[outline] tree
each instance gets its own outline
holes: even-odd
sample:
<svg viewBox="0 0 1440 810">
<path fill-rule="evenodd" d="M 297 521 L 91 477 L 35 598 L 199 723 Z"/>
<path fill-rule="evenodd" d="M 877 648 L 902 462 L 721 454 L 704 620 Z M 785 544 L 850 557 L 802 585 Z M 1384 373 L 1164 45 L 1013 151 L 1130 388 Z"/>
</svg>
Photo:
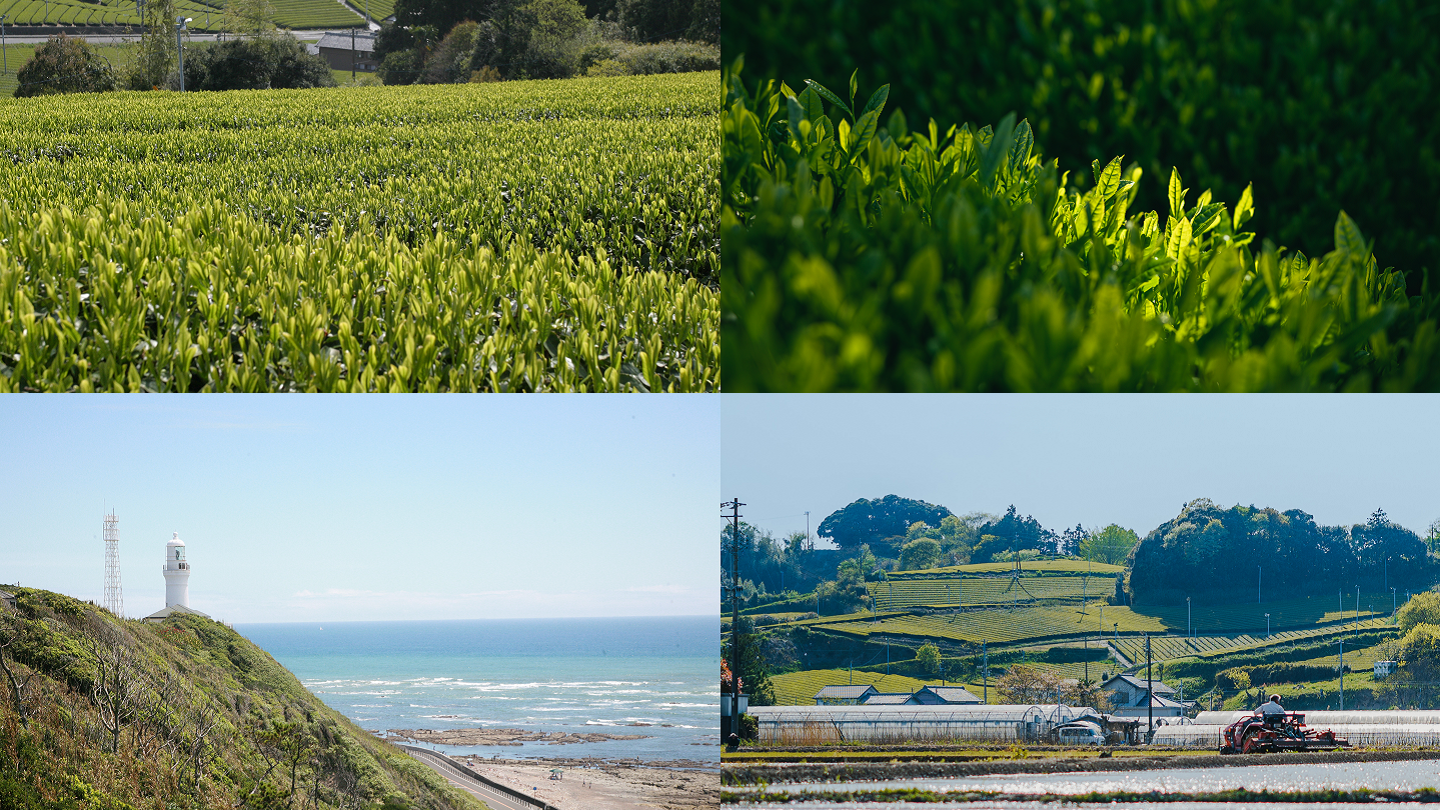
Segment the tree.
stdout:
<svg viewBox="0 0 1440 810">
<path fill-rule="evenodd" d="M 511 14 L 491 18 L 482 23 L 476 31 L 469 69 L 476 71 L 489 67 L 497 70 L 507 79 L 527 78 L 531 79 L 562 78 L 572 76 L 578 69 L 580 53 L 579 37 L 585 26 L 584 8 L 575 0 L 528 0 Z"/>
<path fill-rule="evenodd" d="M 996 688 L 1003 700 L 1012 704 L 1055 703 L 1058 695 L 1064 697 L 1059 676 L 1052 671 L 1039 669 L 1025 664 L 1014 664 L 995 681 Z"/>
<path fill-rule="evenodd" d="M 915 658 L 925 673 L 934 675 L 940 673 L 941 655 L 938 647 L 933 643 L 928 642 L 917 649 Z"/>
<path fill-rule="evenodd" d="M 826 517 L 816 531 L 819 536 L 829 538 L 842 548 L 854 548 L 864 544 L 872 544 L 887 538 L 905 535 L 910 524 L 919 521 L 935 527 L 952 514 L 947 508 L 916 500 L 901 498 L 892 494 L 876 500 L 859 499 Z"/>
<path fill-rule="evenodd" d="M 275 12 L 270 0 L 228 0 L 224 8 L 224 27 L 226 31 L 239 37 L 258 38 L 268 36 L 274 33 L 276 29 L 273 21 Z"/>
<path fill-rule="evenodd" d="M 1019 515 L 1015 506 L 1011 505 L 1004 516 L 988 522 L 977 530 L 981 538 L 971 553 L 974 562 L 988 562 L 1001 552 L 1014 553 L 1027 550 L 1040 550 L 1049 535 L 1033 517 Z"/>
<path fill-rule="evenodd" d="M 299 769 L 302 764 L 308 761 L 316 746 L 314 738 L 299 720 L 293 721 L 274 721 L 269 728 L 262 730 L 257 736 L 257 741 L 271 749 L 276 760 L 287 769 L 290 775 L 290 798 L 293 803 L 297 784 Z"/>
<path fill-rule="evenodd" d="M 261 37 L 227 41 L 202 46 L 189 51 L 185 61 L 186 89 L 190 91 L 215 91 L 239 89 L 299 89 L 336 86 L 328 64 L 321 56 L 308 54 L 302 43 L 290 37 Z"/>
<path fill-rule="evenodd" d="M 167 84 L 167 78 L 176 67 L 178 56 L 176 41 L 172 26 L 176 15 L 173 0 L 146 0 L 146 23 L 135 61 L 130 65 L 127 82 L 130 90 L 148 90 L 158 88 Z"/>
<path fill-rule="evenodd" d="M 1139 541 L 1137 534 L 1132 530 L 1121 527 L 1116 524 L 1111 524 L 1103 529 L 1088 534 L 1077 525 L 1076 529 L 1081 535 L 1077 548 L 1078 556 L 1094 561 L 1114 565 L 1123 564 Z"/>
<path fill-rule="evenodd" d="M 900 559 L 900 570 L 918 570 L 936 567 L 941 557 L 941 544 L 936 540 L 926 537 L 922 537 L 905 544 L 902 548 Z"/>
<path fill-rule="evenodd" d="M 20 98 L 53 94 L 112 91 L 118 88 L 117 77 L 108 60 L 92 52 L 84 40 L 61 33 L 54 36 L 37 48 L 34 54 L 16 73 L 18 85 L 13 95 Z"/>
<path fill-rule="evenodd" d="M 1396 615 L 1396 621 L 1402 632 L 1406 632 L 1421 624 L 1426 624 L 1440 626 L 1440 594 L 1433 591 L 1416 594 L 1399 609 Z"/>
<path fill-rule="evenodd" d="M 1440 555 L 1440 518 L 1437 518 L 1428 526 L 1425 541 L 1428 549 L 1432 555 Z"/>
<path fill-rule="evenodd" d="M 740 679 L 741 689 L 748 691 L 750 705 L 761 706 L 774 705 L 775 697 L 773 685 L 770 680 L 760 643 L 753 631 L 753 624 L 748 617 L 742 616 L 738 628 L 727 637 L 722 646 L 722 661 L 727 662 L 734 660 L 731 651 L 731 645 L 737 642 L 739 655 L 738 672 Z"/>
<path fill-rule="evenodd" d="M 1413 626 L 1402 638 L 1400 644 L 1400 655 L 1404 665 L 1414 679 L 1429 680 L 1440 674 L 1440 626 L 1422 623 Z"/>
<path fill-rule="evenodd" d="M 465 82 L 470 77 L 469 63 L 478 24 L 473 21 L 465 21 L 455 25 L 438 45 L 425 64 L 420 82 L 428 84 Z"/>
<path fill-rule="evenodd" d="M 26 673 L 7 650 L 20 639 L 22 631 L 8 615 L 0 626 L 0 668 L 6 677 L 8 690 L 13 708 L 22 725 L 28 727 L 30 713 L 33 709 L 33 692 L 30 687 L 35 674 L 33 671 Z"/>
<path fill-rule="evenodd" d="M 102 725 L 110 735 L 109 749 L 112 754 L 118 753 L 120 736 L 123 728 L 137 716 L 140 699 L 144 691 L 144 685 L 126 638 L 106 625 L 97 625 L 91 632 L 80 635 L 80 641 L 94 670 L 89 696 Z"/>
</svg>

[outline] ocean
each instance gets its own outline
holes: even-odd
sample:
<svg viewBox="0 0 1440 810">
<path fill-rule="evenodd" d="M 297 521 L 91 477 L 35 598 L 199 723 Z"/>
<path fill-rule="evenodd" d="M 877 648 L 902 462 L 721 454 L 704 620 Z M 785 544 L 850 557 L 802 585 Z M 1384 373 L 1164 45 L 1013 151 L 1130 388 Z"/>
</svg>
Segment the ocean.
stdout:
<svg viewBox="0 0 1440 810">
<path fill-rule="evenodd" d="M 645 761 L 676 760 L 719 761 L 718 619 L 711 617 L 630 618 L 238 624 L 234 628 L 269 653 L 324 702 L 365 729 L 379 733 L 392 729 L 518 728 L 526 731 L 649 735 L 644 739 L 553 745 L 541 741 L 501 746 L 423 745 L 449 753 L 514 758 L 545 757 L 637 758 Z"/>
</svg>

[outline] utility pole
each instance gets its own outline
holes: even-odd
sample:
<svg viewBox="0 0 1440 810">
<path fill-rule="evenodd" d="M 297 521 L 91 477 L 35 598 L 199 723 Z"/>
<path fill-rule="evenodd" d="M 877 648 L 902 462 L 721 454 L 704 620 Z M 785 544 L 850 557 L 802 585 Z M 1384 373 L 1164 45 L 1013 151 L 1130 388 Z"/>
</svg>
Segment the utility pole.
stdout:
<svg viewBox="0 0 1440 810">
<path fill-rule="evenodd" d="M 1343 672 L 1344 668 L 1343 659 L 1343 638 L 1339 638 L 1339 655 L 1340 659 L 1339 672 L 1339 687 L 1340 703 L 1339 710 L 1344 711 L 1343 684 Z"/>
<path fill-rule="evenodd" d="M 0 15 L 0 60 L 3 60 L 3 73 L 8 75 L 8 53 L 5 48 L 5 41 L 4 26 L 5 20 L 8 15 Z"/>
<path fill-rule="evenodd" d="M 1265 616 L 1267 625 L 1266 638 L 1268 639 L 1270 636 L 1270 614 L 1266 612 Z"/>
<path fill-rule="evenodd" d="M 982 661 L 983 703 L 988 705 L 988 653 L 986 650 L 986 642 L 982 641 Z"/>
<path fill-rule="evenodd" d="M 355 38 L 355 28 L 352 27 L 352 84 L 356 78 L 356 61 Z"/>
<path fill-rule="evenodd" d="M 1355 618 L 1354 632 L 1358 633 L 1358 628 L 1360 600 L 1360 587 L 1357 583 L 1356 611 Z"/>
<path fill-rule="evenodd" d="M 1261 584 L 1263 580 L 1263 570 L 1261 566 L 1257 565 L 1257 604 L 1261 604 Z"/>
<path fill-rule="evenodd" d="M 1153 737 L 1153 682 L 1151 674 L 1151 647 L 1149 634 L 1147 633 L 1145 639 L 1146 645 L 1147 671 L 1147 745 Z"/>
<path fill-rule="evenodd" d="M 1187 637 L 1193 637 L 1193 625 L 1191 619 L 1191 597 L 1187 596 Z"/>
<path fill-rule="evenodd" d="M 738 733 L 739 719 L 740 660 L 739 655 L 739 610 L 738 606 L 739 584 L 738 557 L 740 539 L 738 525 L 741 516 L 738 509 L 745 505 L 735 498 L 730 502 L 722 503 L 722 509 L 727 508 L 731 510 L 731 515 L 722 515 L 732 522 L 732 539 L 731 544 L 732 568 L 731 596 L 732 606 L 731 653 L 732 688 L 731 723 L 732 733 Z"/>
<path fill-rule="evenodd" d="M 806 551 L 813 551 L 813 545 L 811 541 L 809 529 L 809 520 L 810 512 L 806 510 L 805 514 L 807 523 L 806 534 Z"/>
</svg>

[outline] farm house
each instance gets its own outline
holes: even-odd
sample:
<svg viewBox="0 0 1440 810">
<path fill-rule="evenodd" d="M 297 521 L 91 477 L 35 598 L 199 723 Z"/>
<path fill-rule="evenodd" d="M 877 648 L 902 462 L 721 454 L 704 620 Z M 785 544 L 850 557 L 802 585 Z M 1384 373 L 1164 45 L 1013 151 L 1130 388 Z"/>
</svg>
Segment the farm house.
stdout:
<svg viewBox="0 0 1440 810">
<path fill-rule="evenodd" d="M 759 740 L 764 743 L 802 745 L 859 740 L 874 742 L 894 742 L 955 739 L 1009 741 L 1039 741 L 1055 727 L 1092 715 L 1094 710 L 1058 705 L 859 705 L 855 706 L 781 706 L 751 707 L 749 713 L 757 719 Z"/>
<path fill-rule="evenodd" d="M 1354 745 L 1401 745 L 1430 746 L 1440 745 L 1440 711 L 1368 710 L 1364 711 L 1303 711 L 1306 725 L 1317 730 L 1331 729 L 1340 737 L 1346 738 Z M 1219 749 L 1222 730 L 1231 723 L 1253 713 L 1233 711 L 1210 711 L 1200 713 L 1192 723 L 1159 726 L 1153 739 L 1154 744 L 1186 748 Z"/>
</svg>

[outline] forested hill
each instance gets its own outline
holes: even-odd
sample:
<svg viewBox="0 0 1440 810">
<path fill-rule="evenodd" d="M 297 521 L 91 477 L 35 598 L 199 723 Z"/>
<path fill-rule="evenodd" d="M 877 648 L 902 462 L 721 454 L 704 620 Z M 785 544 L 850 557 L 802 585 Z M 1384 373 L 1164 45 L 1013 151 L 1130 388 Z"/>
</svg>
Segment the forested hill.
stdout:
<svg viewBox="0 0 1440 810">
<path fill-rule="evenodd" d="M 1129 592 L 1135 605 L 1183 604 L 1187 596 L 1203 604 L 1238 599 L 1250 601 L 1353 590 L 1358 584 L 1368 592 L 1391 588 L 1416 591 L 1428 588 L 1435 580 L 1438 568 L 1429 555 L 1426 542 L 1413 532 L 1391 521 L 1379 509 L 1364 523 L 1349 527 L 1317 525 L 1312 516 L 1295 508 L 1284 512 L 1252 506 L 1220 507 L 1205 498 L 1190 502 L 1177 517 L 1152 530 L 1135 548 L 1130 559 Z"/>
<path fill-rule="evenodd" d="M 398 749 L 371 736 L 322 703 L 272 657 L 221 623 L 193 616 L 177 616 L 160 625 L 120 620 L 95 605 L 44 590 L 16 589 L 17 607 L 0 606 L 0 678 L 5 697 L 0 708 L 0 808 L 263 808 L 290 807 L 477 808 L 478 804 L 448 787 L 439 777 Z"/>
</svg>

